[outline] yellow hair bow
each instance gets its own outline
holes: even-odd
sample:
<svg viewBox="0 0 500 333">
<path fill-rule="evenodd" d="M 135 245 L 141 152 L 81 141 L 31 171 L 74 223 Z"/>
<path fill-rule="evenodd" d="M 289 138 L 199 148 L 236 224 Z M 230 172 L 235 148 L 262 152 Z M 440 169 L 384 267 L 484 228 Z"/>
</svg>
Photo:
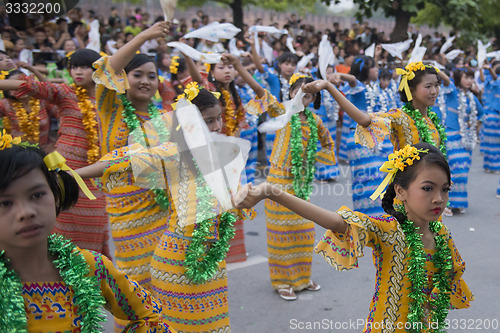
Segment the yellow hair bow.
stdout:
<svg viewBox="0 0 500 333">
<path fill-rule="evenodd" d="M 96 198 L 89 189 L 81 177 L 73 170 L 66 165 L 66 160 L 61 154 L 55 151 L 45 156 L 44 161 L 47 167 L 51 171 L 56 171 L 60 170 L 69 171 L 73 176 L 77 182 L 79 186 L 84 193 L 90 200 L 94 200 Z"/>
<path fill-rule="evenodd" d="M 402 171 L 408 166 L 412 165 L 414 161 L 420 159 L 419 153 L 427 153 L 429 150 L 416 149 L 418 148 L 408 145 L 407 144 L 404 148 L 399 150 L 394 153 L 389 155 L 389 160 L 385 162 L 380 168 L 380 171 L 388 173 L 382 182 L 378 187 L 374 193 L 370 197 L 370 199 L 375 200 L 379 197 L 382 199 L 385 193 L 385 188 L 393 181 L 395 176 L 398 171 Z"/>
<path fill-rule="evenodd" d="M 187 84 L 183 94 L 178 95 L 176 99 L 176 103 L 171 104 L 173 110 L 175 110 L 177 105 L 177 102 L 184 98 L 191 102 L 194 99 L 198 96 L 200 89 L 204 87 L 200 86 L 199 86 L 197 82 L 194 81 L 188 84 Z M 213 95 L 218 99 L 220 98 L 221 94 L 220 92 L 212 92 Z"/>
<path fill-rule="evenodd" d="M 407 100 L 410 101 L 412 100 L 412 97 L 408 82 L 408 81 L 413 79 L 415 77 L 415 73 L 413 71 L 409 70 L 405 70 L 401 68 L 396 68 L 396 73 L 401 76 L 401 81 L 399 87 L 399 91 L 403 91 L 404 90 L 407 97 Z"/>
<path fill-rule="evenodd" d="M 0 150 L 1 150 L 13 147 L 11 146 L 13 145 L 17 145 L 21 143 L 21 138 L 19 137 L 13 137 L 9 134 L 7 134 L 5 128 L 0 135 Z"/>
</svg>

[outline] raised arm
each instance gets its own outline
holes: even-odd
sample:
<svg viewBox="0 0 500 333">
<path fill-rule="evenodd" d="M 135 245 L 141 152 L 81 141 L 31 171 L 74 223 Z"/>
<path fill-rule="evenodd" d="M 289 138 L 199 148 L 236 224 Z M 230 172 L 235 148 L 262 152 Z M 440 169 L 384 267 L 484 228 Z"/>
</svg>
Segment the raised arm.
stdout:
<svg viewBox="0 0 500 333">
<path fill-rule="evenodd" d="M 440 71 L 438 72 L 438 76 L 442 81 L 444 86 L 449 86 L 451 82 L 450 78 L 443 72 L 445 71 Z"/>
<path fill-rule="evenodd" d="M 252 76 L 243 66 L 237 57 L 228 53 L 224 53 L 222 57 L 222 61 L 226 63 L 232 64 L 236 70 L 242 78 L 252 89 L 256 94 L 258 98 L 263 97 L 265 93 L 265 89 L 260 86 L 260 85 Z"/>
<path fill-rule="evenodd" d="M 201 85 L 203 85 L 204 80 L 197 67 L 193 60 L 188 56 L 186 54 L 182 53 L 186 62 L 187 67 L 192 80 L 199 83 Z"/>
<path fill-rule="evenodd" d="M 254 187 L 251 183 L 241 189 L 234 198 L 234 203 L 235 207 L 240 209 L 253 207 L 260 201 L 267 198 L 280 204 L 291 210 L 304 218 L 312 221 L 326 229 L 336 232 L 344 233 L 347 229 L 347 225 L 338 213 L 327 210 L 313 204 L 283 191 L 271 184 L 265 182 Z"/>
<path fill-rule="evenodd" d="M 121 47 L 115 54 L 110 57 L 110 64 L 116 72 L 121 72 L 134 56 L 139 49 L 146 41 L 158 38 L 165 38 L 169 30 L 168 22 L 158 22 L 149 28 L 143 31 L 136 36 L 130 41 Z"/>
<path fill-rule="evenodd" d="M 45 75 L 42 74 L 36 67 L 32 66 L 25 62 L 19 61 L 17 61 L 16 64 L 17 66 L 28 70 L 31 72 L 37 77 L 40 82 L 48 82 L 48 80 Z"/>
<path fill-rule="evenodd" d="M 302 87 L 302 90 L 307 93 L 311 93 L 314 94 L 324 89 L 328 91 L 337 102 L 342 109 L 357 123 L 364 127 L 368 127 L 371 123 L 371 116 L 368 114 L 361 111 L 355 106 L 343 95 L 338 91 L 336 87 L 329 82 L 325 80 L 319 80 L 307 84 Z"/>
<path fill-rule="evenodd" d="M 256 49 L 255 42 L 253 38 L 248 34 L 249 35 L 245 35 L 245 41 L 250 44 L 251 48 L 251 56 L 252 60 L 255 65 L 257 69 L 260 73 L 264 73 L 264 67 L 263 67 Z"/>
</svg>

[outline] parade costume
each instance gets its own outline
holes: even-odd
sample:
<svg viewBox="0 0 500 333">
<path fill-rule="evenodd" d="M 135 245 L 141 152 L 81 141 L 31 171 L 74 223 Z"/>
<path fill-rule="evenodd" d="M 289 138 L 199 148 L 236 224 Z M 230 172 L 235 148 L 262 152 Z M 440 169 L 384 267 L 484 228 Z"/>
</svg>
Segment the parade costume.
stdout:
<svg viewBox="0 0 500 333">
<path fill-rule="evenodd" d="M 450 208 L 464 209 L 468 207 L 467 189 L 468 175 L 470 168 L 472 156 L 472 150 L 478 142 L 477 133 L 477 127 L 483 116 L 484 111 L 482 106 L 478 99 L 470 91 L 465 92 L 458 88 L 451 82 L 445 94 L 447 110 L 446 121 L 445 123 L 447 138 L 448 162 L 450 167 L 453 185 L 449 195 L 449 203 Z"/>
<path fill-rule="evenodd" d="M 22 137 L 23 141 L 27 141 L 33 144 L 39 144 L 41 149 L 48 153 L 52 151 L 54 143 L 50 141 L 49 137 L 51 118 L 56 116 L 57 110 L 55 107 L 49 104 L 44 100 L 37 100 L 30 98 L 29 104 L 31 108 L 31 112 L 26 111 L 21 102 L 4 98 L 0 102 L 0 117 L 4 128 L 7 132 L 15 137 Z"/>
<path fill-rule="evenodd" d="M 315 161 L 331 165 L 335 164 L 334 143 L 330 134 L 318 116 L 306 109 L 307 121 L 300 120 L 299 115 L 293 116 L 291 121 L 283 128 L 277 131 L 270 162 L 271 166 L 267 180 L 270 183 L 288 193 L 308 200 L 311 193 Z M 302 290 L 309 287 L 311 282 L 311 267 L 315 234 L 314 223 L 299 216 L 283 206 L 266 198 L 265 203 L 269 265 L 272 288 L 278 290 L 291 288 L 296 291 Z M 317 139 L 321 142 L 322 149 L 317 152 Z"/>
<path fill-rule="evenodd" d="M 101 323 L 105 318 L 100 309 L 102 305 L 117 318 L 123 319 L 127 323 L 126 330 L 137 333 L 174 332 L 163 320 L 161 313 L 161 304 L 151 297 L 149 293 L 139 287 L 135 281 L 131 280 L 122 272 L 116 269 L 108 258 L 93 251 L 80 249 L 59 235 L 51 235 L 48 240 L 48 251 L 54 258 L 54 265 L 59 269 L 62 281 L 21 282 L 17 276 L 19 290 L 13 290 L 18 294 L 12 294 L 7 299 L 3 299 L 11 290 L 2 290 L 2 301 L 11 300 L 12 304 L 21 301 L 20 310 L 25 310 L 25 315 L 20 314 L 21 321 L 12 320 L 17 316 L 6 316 L 11 319 L 6 322 L 0 321 L 0 327 L 3 332 L 13 329 L 17 332 L 22 332 L 27 320 L 27 332 L 93 332 L 102 331 Z M 16 279 L 15 272 L 2 270 L 1 280 Z M 0 261 L 2 268 L 8 268 L 6 257 L 2 254 Z M 17 289 L 12 284 L 10 288 Z"/>
<path fill-rule="evenodd" d="M 350 128 L 347 139 L 348 157 L 351 170 L 352 194 L 354 209 L 372 215 L 380 215 L 384 213 L 379 199 L 374 201 L 369 198 L 377 186 L 381 183 L 383 178 L 379 169 L 385 159 L 383 155 L 382 146 L 378 147 L 378 150 L 369 149 L 358 144 L 356 144 L 354 136 L 356 124 L 350 117 L 344 114 L 344 121 L 346 121 Z M 381 107 L 378 102 L 378 98 L 371 83 L 368 86 L 357 80 L 357 85 L 349 89 L 346 93 L 346 97 L 360 110 L 364 112 L 371 113 L 379 110 Z"/>
<path fill-rule="evenodd" d="M 482 125 L 482 137 L 481 142 L 484 148 L 484 157 L 483 168 L 488 172 L 500 172 L 500 108 L 499 104 L 500 100 L 500 78 L 494 81 L 489 74 L 485 84 L 485 89 L 483 95 L 484 108 L 485 112 L 484 121 Z"/>
<path fill-rule="evenodd" d="M 36 81 L 33 77 L 29 77 L 14 94 L 18 98 L 29 96 L 39 100 L 44 100 L 53 105 L 57 106 L 57 115 L 60 121 L 59 137 L 54 148 L 67 160 L 67 165 L 74 170 L 96 162 L 99 158 L 98 130 L 95 113 L 95 99 L 87 95 L 83 88 L 64 84 L 56 84 Z M 105 208 L 106 202 L 103 194 L 98 191 L 92 184 L 90 180 L 84 180 L 87 186 L 98 199 L 90 200 L 81 190 L 78 201 L 74 207 L 58 215 L 54 231 L 61 234 L 70 239 L 79 247 L 96 251 L 109 256 L 108 241 L 108 216 Z"/>
<path fill-rule="evenodd" d="M 99 123 L 102 160 L 108 162 L 106 169 L 99 185 L 106 195 L 107 203 L 106 209 L 109 215 L 111 233 L 115 244 L 115 258 L 117 267 L 139 283 L 143 287 L 150 290 L 151 275 L 150 270 L 151 257 L 163 233 L 166 229 L 166 218 L 171 212 L 167 209 L 162 209 L 156 199 L 155 193 L 151 190 L 136 186 L 127 156 L 123 155 L 118 149 L 127 146 L 131 130 L 124 112 L 124 101 L 120 97 L 129 87 L 127 77 L 124 71 L 116 73 L 109 63 L 109 57 L 103 57 L 94 63 L 95 70 L 93 78 L 96 83 L 96 99 L 98 103 L 98 119 Z M 134 113 L 141 125 L 152 118 L 151 112 L 143 112 L 135 110 Z M 165 111 L 157 109 L 153 111 L 161 114 Z"/>
</svg>

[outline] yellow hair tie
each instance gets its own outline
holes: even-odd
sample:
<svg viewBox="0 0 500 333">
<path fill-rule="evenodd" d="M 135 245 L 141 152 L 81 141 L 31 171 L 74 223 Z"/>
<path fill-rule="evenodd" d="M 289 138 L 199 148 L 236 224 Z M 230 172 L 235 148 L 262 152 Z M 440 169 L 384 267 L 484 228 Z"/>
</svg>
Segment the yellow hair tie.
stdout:
<svg viewBox="0 0 500 333">
<path fill-rule="evenodd" d="M 178 95 L 176 99 L 176 103 L 171 104 L 173 110 L 175 110 L 178 102 L 182 99 L 186 99 L 190 102 L 197 97 L 200 91 L 200 88 L 204 88 L 199 86 L 197 82 L 194 81 L 188 84 L 187 84 L 183 94 Z M 213 95 L 218 99 L 220 98 L 221 94 L 218 92 L 212 92 Z"/>
<path fill-rule="evenodd" d="M 380 171 L 388 173 L 382 182 L 378 187 L 374 193 L 370 197 L 370 199 L 375 200 L 379 197 L 382 199 L 385 193 L 385 188 L 394 180 L 395 176 L 398 171 L 403 171 L 405 167 L 412 165 L 414 161 L 420 159 L 419 153 L 427 153 L 429 150 L 416 149 L 418 148 L 408 145 L 407 144 L 404 148 L 399 150 L 394 153 L 389 155 L 389 160 L 385 162 L 380 168 Z"/>
<path fill-rule="evenodd" d="M 91 200 L 95 200 L 96 198 L 89 189 L 81 177 L 73 170 L 66 165 L 66 160 L 61 154 L 55 151 L 45 156 L 44 161 L 49 171 L 56 171 L 60 170 L 69 171 L 73 176 L 77 182 L 79 186 L 86 196 Z"/>
<path fill-rule="evenodd" d="M 413 79 L 415 77 L 415 73 L 413 71 L 405 70 L 401 68 L 396 68 L 396 73 L 401 76 L 401 81 L 399 87 L 399 91 L 403 91 L 404 90 L 408 101 L 412 101 L 412 97 L 408 82 L 408 81 Z"/>
</svg>

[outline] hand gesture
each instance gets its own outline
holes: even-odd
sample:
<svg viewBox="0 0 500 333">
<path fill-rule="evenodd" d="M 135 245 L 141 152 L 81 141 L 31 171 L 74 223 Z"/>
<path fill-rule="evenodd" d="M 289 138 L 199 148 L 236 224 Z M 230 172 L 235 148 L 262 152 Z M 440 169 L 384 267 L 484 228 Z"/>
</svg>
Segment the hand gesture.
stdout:
<svg viewBox="0 0 500 333">
<path fill-rule="evenodd" d="M 229 53 L 223 53 L 221 59 L 224 64 L 227 64 L 235 66 L 240 63 L 239 59 L 235 56 Z"/>
<path fill-rule="evenodd" d="M 255 41 L 253 37 L 250 33 L 247 32 L 244 36 L 244 40 L 249 44 L 252 46 L 255 44 Z"/>
<path fill-rule="evenodd" d="M 167 35 L 170 29 L 170 27 L 168 23 L 164 21 L 160 22 L 158 22 L 149 28 L 141 32 L 141 36 L 142 35 L 148 40 L 152 40 L 158 38 L 163 38 L 167 37 Z"/>
<path fill-rule="evenodd" d="M 302 86 L 302 90 L 304 93 L 308 93 L 315 94 L 320 91 L 327 88 L 329 84 L 329 82 L 325 80 L 316 80 L 318 81 L 311 82 Z"/>
<path fill-rule="evenodd" d="M 248 209 L 253 207 L 259 202 L 266 197 L 266 189 L 267 183 L 263 183 L 255 187 L 252 183 L 248 183 L 242 188 L 238 192 L 231 200 L 234 207 L 240 209 Z"/>
<path fill-rule="evenodd" d="M 341 74 L 339 73 L 329 73 L 331 74 L 327 74 L 326 77 L 327 81 L 335 85 L 339 85 L 341 82 Z"/>
<path fill-rule="evenodd" d="M 32 66 L 25 62 L 21 61 L 16 61 L 15 63 L 18 68 L 24 68 L 30 70 L 31 67 L 32 69 Z"/>
</svg>

